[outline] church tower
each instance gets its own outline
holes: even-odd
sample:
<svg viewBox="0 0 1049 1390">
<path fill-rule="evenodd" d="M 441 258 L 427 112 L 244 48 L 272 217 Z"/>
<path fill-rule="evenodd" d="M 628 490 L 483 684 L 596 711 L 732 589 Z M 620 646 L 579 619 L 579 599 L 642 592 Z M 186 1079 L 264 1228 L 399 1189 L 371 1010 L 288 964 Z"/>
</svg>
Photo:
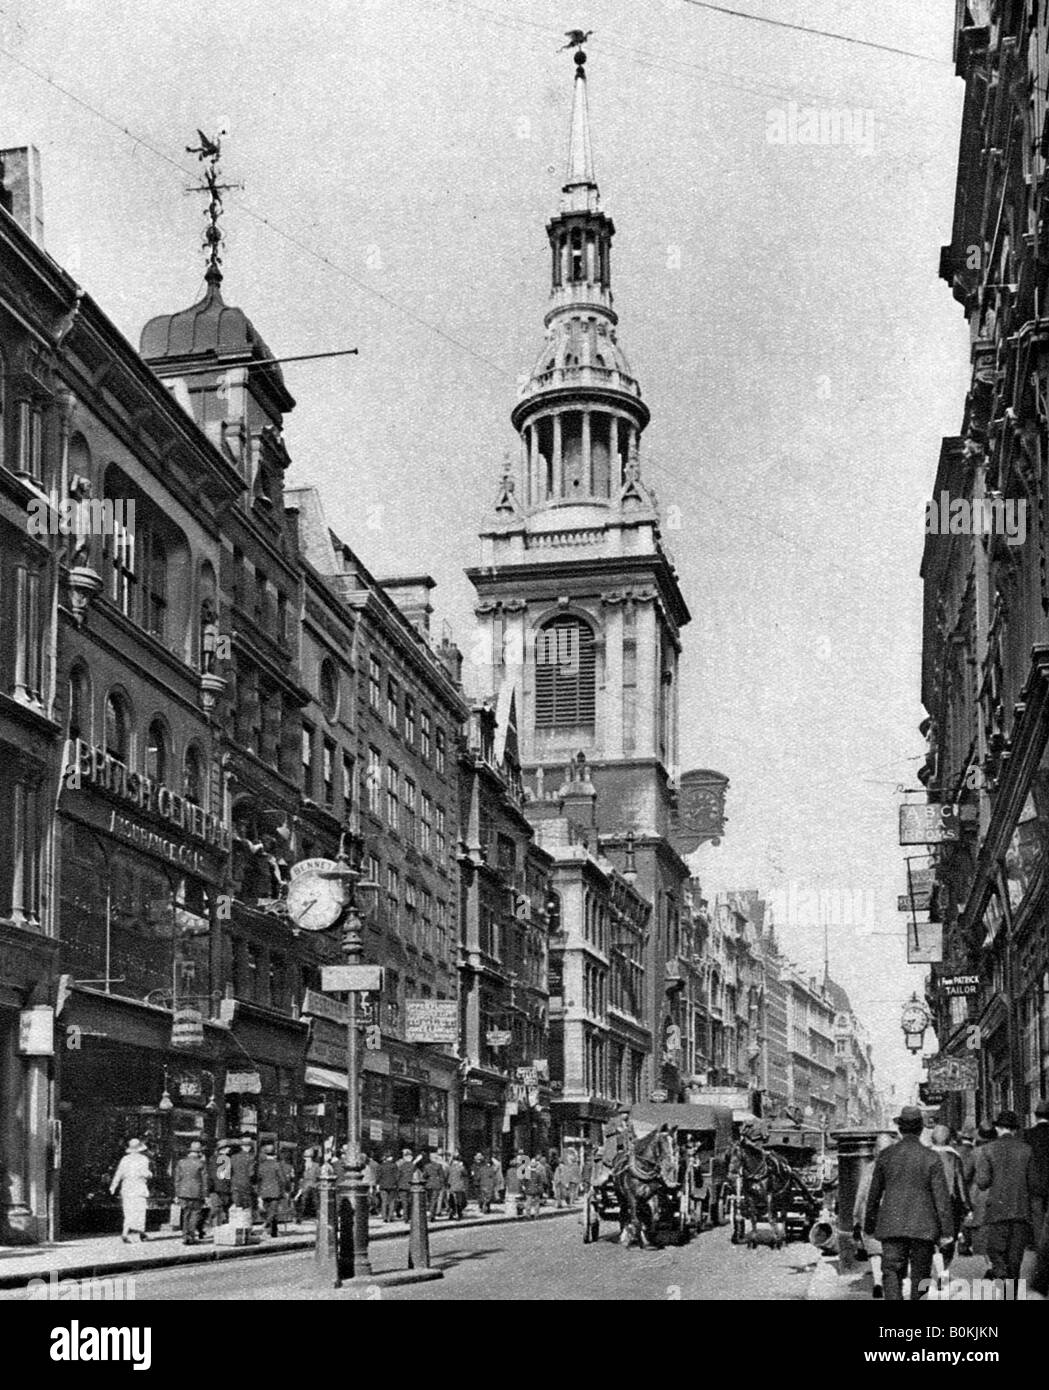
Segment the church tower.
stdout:
<svg viewBox="0 0 1049 1390">
<path fill-rule="evenodd" d="M 667 990 L 671 959 L 677 956 L 689 869 L 674 845 L 677 816 L 678 734 L 678 662 L 681 630 L 690 617 L 670 555 L 663 547 L 655 498 L 644 482 L 642 437 L 650 414 L 618 338 L 618 317 L 613 306 L 611 251 L 615 225 L 603 210 L 593 165 L 584 52 L 577 50 L 566 179 L 559 209 L 547 225 L 551 280 L 543 346 L 510 416 L 520 441 L 518 463 L 507 460 L 493 512 L 481 532 L 481 564 L 467 573 L 477 592 L 475 662 L 482 694 L 514 688 L 530 820 L 571 817 L 571 799 L 562 793 L 583 774 L 596 791 L 596 822 L 601 851 L 621 869 L 637 873 L 637 887 L 653 904 L 646 963 L 646 1019 L 657 1049 L 649 1088 L 671 1090 L 661 1077 L 664 1045 L 675 1011 L 675 989 Z"/>
</svg>

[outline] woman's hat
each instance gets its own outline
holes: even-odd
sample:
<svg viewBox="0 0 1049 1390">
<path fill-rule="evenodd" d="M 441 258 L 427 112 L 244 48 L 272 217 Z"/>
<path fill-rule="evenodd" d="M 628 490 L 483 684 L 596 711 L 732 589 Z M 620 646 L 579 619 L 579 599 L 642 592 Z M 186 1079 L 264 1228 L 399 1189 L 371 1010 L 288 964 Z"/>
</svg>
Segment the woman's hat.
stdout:
<svg viewBox="0 0 1049 1390">
<path fill-rule="evenodd" d="M 133 1137 L 127 1141 L 127 1151 L 132 1152 L 141 1150 L 145 1147 L 139 1139 Z"/>
</svg>

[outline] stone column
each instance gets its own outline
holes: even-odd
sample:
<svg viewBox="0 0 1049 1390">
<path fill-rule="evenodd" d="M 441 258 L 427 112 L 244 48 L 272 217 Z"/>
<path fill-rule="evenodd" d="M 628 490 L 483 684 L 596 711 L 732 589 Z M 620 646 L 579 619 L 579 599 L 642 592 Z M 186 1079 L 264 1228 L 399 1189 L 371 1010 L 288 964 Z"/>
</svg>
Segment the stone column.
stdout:
<svg viewBox="0 0 1049 1390">
<path fill-rule="evenodd" d="M 534 483 L 536 504 L 541 504 L 545 497 L 545 479 L 540 476 L 540 462 L 538 450 L 538 433 L 534 423 L 528 429 L 528 444 L 530 460 L 530 474 Z"/>
<path fill-rule="evenodd" d="M 603 731 L 601 757 L 608 759 L 617 759 L 623 757 L 624 710 L 623 667 L 623 605 L 614 595 L 604 597 L 605 658 L 604 665 L 604 707 L 599 724 Z"/>
<path fill-rule="evenodd" d="M 657 671 L 658 649 L 655 604 L 654 597 L 639 599 L 637 606 L 637 636 L 636 640 L 637 664 L 637 711 L 635 735 L 635 751 L 640 756 L 653 756 L 657 747 Z"/>
<path fill-rule="evenodd" d="M 619 417 L 613 413 L 609 418 L 609 457 L 610 494 L 614 499 L 623 484 L 623 468 L 619 453 Z"/>
<path fill-rule="evenodd" d="M 591 414 L 589 410 L 584 410 L 582 414 L 582 475 L 584 479 L 588 495 L 593 495 L 594 489 L 594 483 L 592 463 L 591 430 Z"/>
<path fill-rule="evenodd" d="M 26 788 L 23 779 L 14 782 L 11 815 L 12 849 L 13 853 L 11 891 L 11 917 L 17 926 L 24 926 L 26 921 L 25 904 L 27 846 L 28 829 L 26 815 Z"/>
<path fill-rule="evenodd" d="M 562 415 L 559 413 L 552 416 L 553 434 L 553 495 L 557 497 L 565 497 L 565 482 L 563 464 Z"/>
<path fill-rule="evenodd" d="M 13 603 L 15 623 L 14 695 L 24 701 L 29 699 L 29 667 L 28 660 L 30 636 L 27 623 L 28 612 L 27 595 L 28 577 L 25 565 L 19 564 L 14 569 L 15 589 Z"/>
</svg>

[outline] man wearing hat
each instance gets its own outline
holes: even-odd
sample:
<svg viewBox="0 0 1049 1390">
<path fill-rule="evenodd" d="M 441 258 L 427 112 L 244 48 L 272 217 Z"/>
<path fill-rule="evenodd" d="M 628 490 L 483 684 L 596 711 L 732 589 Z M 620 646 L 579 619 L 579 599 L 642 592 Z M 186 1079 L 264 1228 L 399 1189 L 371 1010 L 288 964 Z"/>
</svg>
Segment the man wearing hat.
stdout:
<svg viewBox="0 0 1049 1390">
<path fill-rule="evenodd" d="M 920 1299 L 930 1286 L 932 1262 L 937 1243 L 946 1247 L 953 1242 L 953 1213 L 942 1162 L 935 1150 L 920 1143 L 924 1127 L 923 1112 L 918 1106 L 904 1106 L 895 1121 L 902 1139 L 878 1154 L 873 1168 L 863 1227 L 864 1235 L 876 1238 L 882 1245 L 884 1293 L 885 1300 L 902 1300 L 902 1284 L 909 1266 L 912 1300 Z"/>
<path fill-rule="evenodd" d="M 627 1105 L 619 1103 L 605 1125 L 599 1163 L 595 1163 L 591 1179 L 592 1186 L 599 1186 L 611 1177 L 616 1161 L 620 1154 L 631 1149 L 636 1138 L 630 1118 L 630 1111 Z"/>
<path fill-rule="evenodd" d="M 1016 1281 L 1019 1277 L 1025 1249 L 1034 1245 L 1030 1176 L 1033 1158 L 1032 1150 L 1019 1135 L 1020 1123 L 1015 1111 L 1003 1110 L 994 1122 L 998 1137 L 977 1151 L 976 1168 L 976 1185 L 987 1194 L 984 1215 L 986 1234 L 986 1252 L 991 1263 L 990 1278 Z"/>
<path fill-rule="evenodd" d="M 201 1140 L 192 1140 L 188 1152 L 176 1165 L 175 1178 L 175 1196 L 181 1207 L 181 1221 L 184 1244 L 191 1244 L 201 1239 L 201 1227 L 206 1200 L 209 1194 L 210 1183 Z"/>
<path fill-rule="evenodd" d="M 125 1153 L 119 1161 L 110 1186 L 110 1194 L 120 1193 L 123 1217 L 122 1239 L 126 1243 L 131 1243 L 136 1235 L 141 1242 L 146 1240 L 146 1217 L 149 1192 L 150 1165 L 143 1143 L 137 1138 L 130 1138 L 127 1144 Z"/>
<path fill-rule="evenodd" d="M 1032 1150 L 1033 1158 L 1029 1175 L 1030 1191 L 1034 1229 L 1036 1236 L 1040 1234 L 1049 1204 L 1049 1099 L 1042 1098 L 1035 1105 L 1035 1125 L 1024 1133 L 1024 1140 Z"/>
</svg>

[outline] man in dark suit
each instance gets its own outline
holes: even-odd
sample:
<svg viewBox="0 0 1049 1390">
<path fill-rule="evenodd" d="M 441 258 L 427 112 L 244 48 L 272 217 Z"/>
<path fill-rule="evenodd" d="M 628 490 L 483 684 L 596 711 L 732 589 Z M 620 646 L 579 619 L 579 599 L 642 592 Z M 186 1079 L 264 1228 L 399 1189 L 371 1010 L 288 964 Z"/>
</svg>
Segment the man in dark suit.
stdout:
<svg viewBox="0 0 1049 1390">
<path fill-rule="evenodd" d="M 991 1262 L 991 1279 L 1018 1280 L 1025 1249 L 1034 1245 L 1030 1183 L 1030 1172 L 1033 1158 L 1032 1149 L 1019 1137 L 1019 1118 L 1014 1111 L 1003 1111 L 994 1122 L 999 1138 L 978 1150 L 976 1162 L 976 1183 L 987 1195 L 984 1217 L 987 1254 Z"/>
<path fill-rule="evenodd" d="M 1024 1140 L 1032 1150 L 1033 1157 L 1029 1175 L 1029 1180 L 1034 1232 L 1037 1238 L 1041 1233 L 1049 1203 L 1049 1099 L 1040 1099 L 1035 1108 L 1035 1125 L 1024 1133 Z"/>
<path fill-rule="evenodd" d="M 278 1159 L 275 1146 L 271 1141 L 263 1145 L 256 1172 L 259 1199 L 263 1206 L 263 1218 L 265 1226 L 271 1238 L 276 1238 L 279 1232 L 279 1220 L 282 1201 L 288 1189 L 288 1175 L 285 1165 Z"/>
<path fill-rule="evenodd" d="M 881 1152 L 876 1158 L 867 1201 L 864 1232 L 882 1243 L 884 1294 L 886 1300 L 902 1300 L 902 1282 L 909 1265 L 912 1301 L 922 1298 L 929 1286 L 933 1257 L 937 1242 L 947 1247 L 953 1240 L 953 1213 L 943 1166 L 938 1153 L 920 1143 L 925 1121 L 920 1107 L 906 1105 L 894 1120 L 902 1140 Z"/>
</svg>

